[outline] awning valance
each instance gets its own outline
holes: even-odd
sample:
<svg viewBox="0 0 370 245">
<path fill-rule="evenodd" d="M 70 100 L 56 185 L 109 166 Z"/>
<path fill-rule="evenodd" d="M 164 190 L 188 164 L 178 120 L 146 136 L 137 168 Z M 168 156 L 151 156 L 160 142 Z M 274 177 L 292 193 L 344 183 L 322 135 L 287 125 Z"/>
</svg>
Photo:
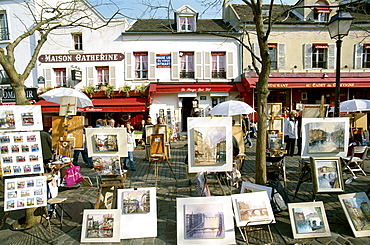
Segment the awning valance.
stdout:
<svg viewBox="0 0 370 245">
<path fill-rule="evenodd" d="M 188 84 L 185 83 L 181 84 L 167 84 L 151 83 L 149 88 L 149 92 L 152 93 L 200 93 L 205 92 L 209 93 L 214 92 L 246 92 L 241 82 L 238 83 L 210 83 L 204 84 L 206 83 L 198 84 L 200 83 Z"/>
</svg>

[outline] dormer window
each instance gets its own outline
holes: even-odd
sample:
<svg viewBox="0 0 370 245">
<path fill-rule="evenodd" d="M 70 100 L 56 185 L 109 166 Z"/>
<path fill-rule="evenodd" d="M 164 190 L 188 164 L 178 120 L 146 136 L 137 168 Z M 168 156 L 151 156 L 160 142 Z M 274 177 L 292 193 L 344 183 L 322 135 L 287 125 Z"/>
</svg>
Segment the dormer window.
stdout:
<svg viewBox="0 0 370 245">
<path fill-rule="evenodd" d="M 180 32 L 195 32 L 196 30 L 196 24 L 198 12 L 188 5 L 186 4 L 180 8 L 175 11 L 175 17 L 177 24 L 177 31 Z"/>
<path fill-rule="evenodd" d="M 314 7 L 314 13 L 313 11 L 314 21 L 322 22 L 326 22 L 329 20 L 329 16 L 332 10 L 327 6 L 326 2 L 320 1 L 319 1 L 315 4 L 318 5 Z"/>
<path fill-rule="evenodd" d="M 189 32 L 193 32 L 194 30 L 194 17 L 179 17 L 180 23 L 180 31 Z"/>
</svg>

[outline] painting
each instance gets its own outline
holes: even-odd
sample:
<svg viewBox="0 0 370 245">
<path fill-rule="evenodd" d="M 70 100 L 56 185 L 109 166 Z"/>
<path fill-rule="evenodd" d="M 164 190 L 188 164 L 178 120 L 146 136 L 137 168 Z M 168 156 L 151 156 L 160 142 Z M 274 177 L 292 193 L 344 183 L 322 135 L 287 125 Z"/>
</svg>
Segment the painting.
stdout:
<svg viewBox="0 0 370 245">
<path fill-rule="evenodd" d="M 122 173 L 120 161 L 120 157 L 117 155 L 113 156 L 107 155 L 109 156 L 93 156 L 92 158 L 94 169 L 97 175 L 121 175 Z"/>
<path fill-rule="evenodd" d="M 359 237 L 370 236 L 370 204 L 368 196 L 363 192 L 359 192 L 361 193 L 357 193 L 343 194 L 338 196 L 339 199 L 348 221 L 353 232 L 355 237 Z"/>
<path fill-rule="evenodd" d="M 344 192 L 344 186 L 341 167 L 341 161 L 340 157 L 311 157 L 310 159 L 311 165 L 312 177 L 314 189 L 314 193 L 319 193 L 340 192 Z"/>
<path fill-rule="evenodd" d="M 189 149 L 188 153 L 189 165 L 189 173 L 195 173 L 203 171 L 213 172 L 222 171 L 232 171 L 232 144 L 231 140 L 232 134 L 231 117 L 216 117 L 210 118 L 195 117 L 191 118 L 188 118 L 188 141 Z"/>
<path fill-rule="evenodd" d="M 183 198 L 177 198 L 177 240 L 178 244 L 235 244 L 235 235 L 233 221 L 232 206 L 230 197 L 224 196 L 219 196 L 215 197 L 205 197 Z"/>
<path fill-rule="evenodd" d="M 6 105 L 0 107 L 0 131 L 39 131 L 43 130 L 42 116 L 41 111 L 41 105 L 18 105 L 4 106 Z"/>
<path fill-rule="evenodd" d="M 93 210 L 85 209 L 83 213 L 83 217 L 81 237 L 81 242 L 90 242 L 88 243 L 99 242 L 103 243 L 106 242 L 120 242 L 120 210 L 116 209 L 95 209 Z"/>
<path fill-rule="evenodd" d="M 267 120 L 267 130 L 278 130 L 283 136 L 284 134 L 284 117 L 276 117 L 272 119 L 271 118 Z"/>
<path fill-rule="evenodd" d="M 268 141 L 268 148 L 270 149 L 274 149 L 279 150 L 284 148 L 283 145 L 284 147 L 283 143 L 283 139 L 281 138 L 269 138 Z"/>
<path fill-rule="evenodd" d="M 233 207 L 234 207 L 234 211 L 236 223 L 238 227 L 245 226 L 259 225 L 266 224 L 275 223 L 275 220 L 270 201 L 269 197 L 266 191 L 261 191 L 257 192 L 253 192 L 240 194 L 235 194 L 231 195 Z"/>
<path fill-rule="evenodd" d="M 272 193 L 272 188 L 267 186 L 256 184 L 244 181 L 242 183 L 241 190 L 240 194 L 247 193 L 255 192 L 259 192 L 266 191 L 269 198 L 271 199 Z"/>
<path fill-rule="evenodd" d="M 128 157 L 127 150 L 127 137 L 126 132 L 127 132 L 125 128 L 86 128 L 86 141 L 88 153 L 89 157 L 95 156 L 108 155 L 117 155 L 120 157 Z"/>
<path fill-rule="evenodd" d="M 121 210 L 121 224 L 130 224 L 128 225 L 122 225 L 120 233 L 120 239 L 129 239 L 151 237 L 157 237 L 157 215 L 156 192 L 156 187 L 150 187 L 148 188 L 144 188 L 118 189 L 117 192 L 118 199 L 117 203 L 117 207 Z"/>
<path fill-rule="evenodd" d="M 325 211 L 324 206 L 322 201 L 315 201 L 317 202 L 293 203 L 288 203 L 289 215 L 294 239 L 306 238 L 319 237 L 327 237 L 331 236 L 330 230 Z"/>
<path fill-rule="evenodd" d="M 4 196 L 4 211 L 9 211 L 30 208 L 38 207 L 47 205 L 47 191 L 46 176 L 38 176 L 36 177 L 27 177 L 19 178 L 5 179 Z"/>
<path fill-rule="evenodd" d="M 336 156 L 343 157 L 347 156 L 349 137 L 349 118 L 345 117 L 338 118 L 302 118 L 302 158 L 317 157 L 321 156 L 325 157 Z"/>
<path fill-rule="evenodd" d="M 278 117 L 282 115 L 282 103 L 267 103 L 267 107 L 266 108 L 268 117 Z"/>
</svg>

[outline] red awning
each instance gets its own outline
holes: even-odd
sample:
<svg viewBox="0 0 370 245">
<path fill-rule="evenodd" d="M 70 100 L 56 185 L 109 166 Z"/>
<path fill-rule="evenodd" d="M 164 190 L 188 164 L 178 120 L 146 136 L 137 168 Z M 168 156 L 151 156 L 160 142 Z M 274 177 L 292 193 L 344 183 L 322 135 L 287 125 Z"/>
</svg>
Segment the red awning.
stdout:
<svg viewBox="0 0 370 245">
<path fill-rule="evenodd" d="M 214 84 L 185 84 L 187 83 L 181 84 L 161 84 L 151 83 L 149 88 L 149 92 L 152 93 L 170 93 L 193 92 L 246 92 L 242 83 L 222 84 L 212 83 Z"/>
<path fill-rule="evenodd" d="M 336 84 L 335 83 L 335 77 L 327 77 L 323 78 L 319 77 L 269 77 L 268 88 L 275 89 L 301 88 L 335 88 Z M 366 88 L 370 87 L 370 77 L 342 77 L 340 80 L 340 86 L 343 88 Z M 258 81 L 258 77 L 243 77 L 242 80 L 245 85 L 243 86 L 248 86 L 248 83 L 251 88 L 256 88 L 256 84 Z"/>
<path fill-rule="evenodd" d="M 128 97 L 130 98 L 97 98 L 92 100 L 94 107 L 77 108 L 77 112 L 143 112 L 147 109 L 145 108 L 146 102 L 146 98 L 141 98 L 132 97 L 134 98 Z M 42 112 L 59 112 L 59 104 L 54 103 L 43 100 L 41 100 L 33 105 L 41 105 Z"/>
<path fill-rule="evenodd" d="M 327 7 L 315 7 L 315 10 L 319 13 L 331 13 L 332 9 Z"/>
</svg>

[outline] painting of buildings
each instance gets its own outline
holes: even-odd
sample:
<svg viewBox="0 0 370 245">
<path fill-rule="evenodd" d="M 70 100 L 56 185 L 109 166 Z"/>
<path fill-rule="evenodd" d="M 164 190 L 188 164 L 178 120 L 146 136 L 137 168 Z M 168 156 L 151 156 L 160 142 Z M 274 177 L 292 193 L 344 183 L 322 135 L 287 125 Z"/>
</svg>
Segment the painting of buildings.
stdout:
<svg viewBox="0 0 370 245">
<path fill-rule="evenodd" d="M 151 212 L 150 211 L 150 190 L 124 190 L 123 193 L 123 200 L 121 209 L 122 209 L 123 214 L 147 213 Z"/>
<path fill-rule="evenodd" d="M 335 152 L 339 152 L 344 151 L 344 147 L 346 143 L 344 135 L 345 135 L 345 122 L 312 122 L 308 124 L 308 153 L 320 153 L 324 152 L 326 153 Z"/>
<path fill-rule="evenodd" d="M 120 175 L 123 173 L 121 172 L 120 157 L 118 156 L 93 156 L 92 159 L 94 167 L 94 169 L 97 175 Z"/>
<path fill-rule="evenodd" d="M 325 232 L 325 228 L 324 223 L 321 207 L 296 207 L 298 208 L 293 208 L 294 215 L 296 228 L 298 234 L 305 233 L 321 233 Z"/>
</svg>

